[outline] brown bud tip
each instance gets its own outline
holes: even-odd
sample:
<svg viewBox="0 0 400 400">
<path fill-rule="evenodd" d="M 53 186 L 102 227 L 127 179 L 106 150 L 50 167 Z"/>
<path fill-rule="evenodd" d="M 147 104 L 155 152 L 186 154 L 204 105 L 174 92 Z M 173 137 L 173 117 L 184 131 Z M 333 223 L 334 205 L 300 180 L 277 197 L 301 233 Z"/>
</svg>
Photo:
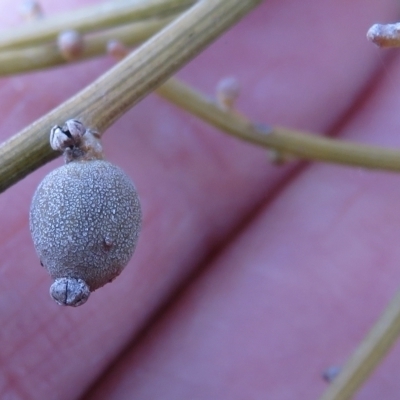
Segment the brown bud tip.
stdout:
<svg viewBox="0 0 400 400">
<path fill-rule="evenodd" d="M 234 107 L 235 102 L 239 96 L 240 90 L 240 86 L 238 80 L 234 77 L 226 77 L 219 82 L 216 89 L 216 93 L 217 99 L 220 105 L 221 106 L 226 109 L 230 109 Z"/>
<path fill-rule="evenodd" d="M 60 305 L 71 306 L 76 307 L 81 305 L 86 302 L 90 295 L 90 290 L 88 286 L 83 279 L 69 278 L 58 278 L 53 283 L 50 288 L 50 294 L 53 299 Z"/>
<path fill-rule="evenodd" d="M 103 159 L 103 153 L 100 141 L 100 137 L 97 132 L 86 128 L 80 121 L 73 119 L 69 119 L 62 127 L 57 125 L 52 128 L 50 134 L 50 145 L 54 150 L 63 152 L 66 163 L 76 160 L 86 160 Z"/>
<path fill-rule="evenodd" d="M 129 52 L 129 51 L 125 45 L 121 42 L 117 40 L 109 40 L 107 43 L 107 47 L 106 49 L 108 54 L 115 58 L 115 59 L 120 60 L 127 56 Z"/>
<path fill-rule="evenodd" d="M 78 146 L 81 142 L 83 135 L 86 133 L 86 129 L 83 124 L 79 121 L 71 119 L 66 122 L 63 127 L 57 125 L 52 128 L 50 132 L 50 144 L 53 149 L 57 151 L 63 151 L 71 146 Z"/>
<path fill-rule="evenodd" d="M 58 47 L 61 54 L 67 61 L 71 61 L 77 59 L 82 55 L 84 47 L 83 36 L 78 32 L 73 30 L 69 30 L 60 33 L 58 37 L 57 42 Z"/>
</svg>

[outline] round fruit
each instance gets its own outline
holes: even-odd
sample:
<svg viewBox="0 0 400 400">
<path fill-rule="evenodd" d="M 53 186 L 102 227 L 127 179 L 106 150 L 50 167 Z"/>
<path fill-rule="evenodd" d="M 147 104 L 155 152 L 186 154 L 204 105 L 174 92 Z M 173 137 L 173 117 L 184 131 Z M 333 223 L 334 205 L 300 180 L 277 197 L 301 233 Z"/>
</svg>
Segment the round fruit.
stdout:
<svg viewBox="0 0 400 400">
<path fill-rule="evenodd" d="M 34 244 L 42 265 L 46 268 L 55 281 L 50 290 L 52 297 L 60 304 L 76 306 L 84 303 L 91 292 L 111 281 L 119 275 L 130 259 L 136 246 L 141 224 L 141 209 L 136 189 L 126 174 L 119 168 L 104 160 L 93 160 L 89 161 L 72 161 L 53 171 L 46 176 L 37 189 L 32 200 L 30 215 L 30 227 Z"/>
</svg>

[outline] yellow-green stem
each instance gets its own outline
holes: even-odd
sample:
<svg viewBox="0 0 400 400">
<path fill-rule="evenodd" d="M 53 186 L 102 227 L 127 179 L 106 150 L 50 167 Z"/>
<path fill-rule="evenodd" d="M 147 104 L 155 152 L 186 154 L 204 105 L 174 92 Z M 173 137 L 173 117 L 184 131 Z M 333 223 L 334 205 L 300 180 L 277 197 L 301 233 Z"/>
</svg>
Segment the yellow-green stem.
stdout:
<svg viewBox="0 0 400 400">
<path fill-rule="evenodd" d="M 399 291 L 369 333 L 363 340 L 342 370 L 323 395 L 320 400 L 348 400 L 352 398 L 357 391 L 385 356 L 400 334 L 400 291 Z"/>
<path fill-rule="evenodd" d="M 149 19 L 145 21 L 136 22 L 99 32 L 95 35 L 87 36 L 83 38 L 83 52 L 80 58 L 74 62 L 79 61 L 106 53 L 106 48 L 108 40 L 117 40 L 128 46 L 133 46 L 144 41 L 171 22 L 172 16 L 160 19 Z M 0 51 L 0 76 L 32 71 L 69 63 L 61 54 L 56 43 L 51 42 L 27 48 L 21 48 L 10 50 Z"/>
<path fill-rule="evenodd" d="M 285 154 L 290 154 L 302 159 L 322 161 L 374 169 L 380 169 L 394 171 L 400 171 L 400 151 L 387 148 L 357 144 L 335 139 L 320 137 L 313 134 L 301 132 L 280 127 L 274 127 L 268 128 L 256 125 L 244 117 L 234 112 L 225 110 L 219 107 L 213 99 L 209 99 L 176 79 L 171 79 L 157 90 L 158 94 L 184 109 L 222 130 L 241 139 L 263 147 L 276 150 Z"/>
<path fill-rule="evenodd" d="M 34 45 L 47 42 L 56 39 L 60 32 L 73 29 L 81 33 L 96 31 L 122 24 L 154 17 L 165 17 L 180 12 L 194 4 L 196 0 L 120 0 L 118 1 L 111 1 L 61 14 L 43 18 L 33 21 L 24 23 L 23 25 L 1 32 L 0 37 L 0 50 L 22 47 L 30 47 Z"/>
<path fill-rule="evenodd" d="M 173 22 L 85 89 L 40 119 L 11 138 L 0 146 L 0 192 L 4 190 L 57 155 L 49 147 L 49 130 L 55 124 L 61 125 L 67 120 L 73 118 L 80 120 L 85 125 L 101 133 L 142 98 L 164 82 L 169 77 L 195 56 L 220 34 L 231 26 L 262 0 L 202 0 Z"/>
</svg>

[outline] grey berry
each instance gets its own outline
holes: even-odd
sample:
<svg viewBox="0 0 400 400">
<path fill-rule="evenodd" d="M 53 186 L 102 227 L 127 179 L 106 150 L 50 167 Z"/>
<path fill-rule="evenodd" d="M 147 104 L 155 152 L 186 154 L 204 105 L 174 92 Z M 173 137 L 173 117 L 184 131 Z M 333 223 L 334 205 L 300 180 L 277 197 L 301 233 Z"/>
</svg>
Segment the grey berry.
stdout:
<svg viewBox="0 0 400 400">
<path fill-rule="evenodd" d="M 71 161 L 48 174 L 40 184 L 33 197 L 30 212 L 30 227 L 34 244 L 41 262 L 55 281 L 51 287 L 51 295 L 60 304 L 76 306 L 84 303 L 91 292 L 111 281 L 119 275 L 130 259 L 136 246 L 141 224 L 141 209 L 136 189 L 126 174 L 119 168 L 105 160 Z"/>
</svg>

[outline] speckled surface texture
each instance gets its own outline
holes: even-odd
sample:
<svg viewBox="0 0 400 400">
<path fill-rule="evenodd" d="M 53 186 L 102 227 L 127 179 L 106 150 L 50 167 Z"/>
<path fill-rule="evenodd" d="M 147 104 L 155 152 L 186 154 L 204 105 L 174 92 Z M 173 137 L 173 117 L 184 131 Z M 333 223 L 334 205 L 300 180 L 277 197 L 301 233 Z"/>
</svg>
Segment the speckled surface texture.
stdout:
<svg viewBox="0 0 400 400">
<path fill-rule="evenodd" d="M 87 283 L 92 292 L 118 276 L 132 256 L 139 234 L 141 222 L 141 212 L 138 196 L 133 184 L 125 173 L 119 168 L 106 161 L 95 160 L 93 161 L 74 161 L 60 167 L 49 173 L 40 184 L 33 198 L 30 213 L 30 227 L 36 250 L 43 265 L 49 272 L 53 279 L 66 277 L 79 278 Z"/>
</svg>

